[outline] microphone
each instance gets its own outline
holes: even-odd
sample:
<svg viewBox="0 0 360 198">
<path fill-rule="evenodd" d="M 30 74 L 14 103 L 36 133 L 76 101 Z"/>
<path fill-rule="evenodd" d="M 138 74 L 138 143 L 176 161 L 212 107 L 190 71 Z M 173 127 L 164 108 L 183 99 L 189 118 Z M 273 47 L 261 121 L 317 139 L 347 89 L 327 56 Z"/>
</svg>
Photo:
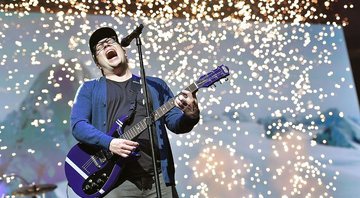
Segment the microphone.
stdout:
<svg viewBox="0 0 360 198">
<path fill-rule="evenodd" d="M 122 47 L 126 47 L 130 45 L 131 42 L 134 38 L 139 37 L 139 36 L 142 32 L 142 30 L 144 27 L 141 23 L 136 29 L 127 36 L 121 40 L 121 45 Z"/>
</svg>

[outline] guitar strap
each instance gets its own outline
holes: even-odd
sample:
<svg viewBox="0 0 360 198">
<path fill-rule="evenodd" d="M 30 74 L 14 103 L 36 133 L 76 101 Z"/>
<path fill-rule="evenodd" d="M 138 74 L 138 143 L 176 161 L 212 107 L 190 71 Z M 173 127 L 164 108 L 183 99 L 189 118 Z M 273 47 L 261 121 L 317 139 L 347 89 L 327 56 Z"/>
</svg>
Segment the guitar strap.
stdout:
<svg viewBox="0 0 360 198">
<path fill-rule="evenodd" d="M 129 115 L 129 118 L 132 118 L 134 115 L 137 105 L 137 98 L 139 93 L 144 93 L 140 90 L 142 89 L 142 85 L 140 82 L 141 78 L 140 77 L 133 74 L 130 86 L 130 90 L 131 94 L 129 95 L 129 99 L 130 103 L 129 110 L 127 115 Z M 149 95 L 150 99 L 150 112 L 154 111 L 153 110 L 152 102 L 151 97 L 151 95 Z"/>
<path fill-rule="evenodd" d="M 141 90 L 140 78 L 138 76 L 132 75 L 132 79 L 130 83 L 130 90 L 129 88 L 130 93 L 128 97 L 129 101 L 130 101 L 128 113 L 129 118 L 130 118 L 131 120 L 134 115 L 137 105 L 137 98 L 138 94 Z"/>
<path fill-rule="evenodd" d="M 133 74 L 132 79 L 130 90 L 131 93 L 132 91 L 132 94 L 130 94 L 129 98 L 131 102 L 129 112 L 130 112 L 129 117 L 131 120 L 134 117 L 137 104 L 137 96 L 140 94 L 144 94 L 144 92 L 140 90 L 142 90 L 142 85 L 140 82 L 141 78 L 140 77 Z M 153 123 L 149 126 L 153 128 L 152 129 L 154 138 L 154 144 L 156 145 L 158 145 L 158 140 L 156 134 L 156 130 L 154 121 L 151 115 L 153 111 L 153 109 L 151 93 L 148 90 L 149 96 L 149 104 L 150 117 L 152 118 L 147 121 Z M 157 150 L 154 152 L 159 153 L 159 151 Z M 155 149 L 159 149 L 157 148 L 159 147 L 155 146 Z M 159 155 L 155 158 L 159 159 Z M 145 97 L 143 102 L 142 100 L 143 103 L 145 103 Z M 146 106 L 146 104 L 143 105 Z"/>
</svg>

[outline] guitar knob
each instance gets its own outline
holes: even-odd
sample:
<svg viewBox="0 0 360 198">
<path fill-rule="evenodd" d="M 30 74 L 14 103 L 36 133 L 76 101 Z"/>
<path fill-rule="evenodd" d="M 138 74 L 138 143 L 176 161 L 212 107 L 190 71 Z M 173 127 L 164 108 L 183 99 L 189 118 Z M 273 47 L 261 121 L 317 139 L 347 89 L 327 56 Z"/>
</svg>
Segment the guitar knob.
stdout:
<svg viewBox="0 0 360 198">
<path fill-rule="evenodd" d="M 92 183 L 91 186 L 91 188 L 97 188 L 98 186 L 96 183 Z"/>
<path fill-rule="evenodd" d="M 84 190 L 85 191 L 89 190 L 91 187 L 89 185 L 85 185 Z"/>
<path fill-rule="evenodd" d="M 103 173 L 102 176 L 103 178 L 107 178 L 107 174 L 105 173 Z"/>
<path fill-rule="evenodd" d="M 103 180 L 99 178 L 98 180 L 97 178 L 97 184 L 99 184 L 103 183 L 104 180 Z"/>
</svg>

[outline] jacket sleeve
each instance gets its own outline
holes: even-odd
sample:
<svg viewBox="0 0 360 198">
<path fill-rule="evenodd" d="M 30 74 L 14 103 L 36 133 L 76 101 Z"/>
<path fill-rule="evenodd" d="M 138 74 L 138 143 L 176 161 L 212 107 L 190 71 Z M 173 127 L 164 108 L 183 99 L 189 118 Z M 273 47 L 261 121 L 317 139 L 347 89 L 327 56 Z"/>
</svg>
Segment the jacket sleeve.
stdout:
<svg viewBox="0 0 360 198">
<path fill-rule="evenodd" d="M 172 110 L 167 113 L 166 112 L 165 119 L 166 125 L 169 130 L 177 134 L 186 133 L 191 131 L 195 125 L 199 122 L 199 118 L 191 118 L 185 115 L 178 107 L 174 107 Z M 173 98 L 174 98 L 174 96 L 172 92 L 165 82 L 163 81 L 162 80 L 162 84 L 163 92 L 164 102 L 166 102 Z M 161 91 L 160 94 L 161 96 Z"/>
<path fill-rule="evenodd" d="M 76 94 L 70 116 L 72 134 L 77 140 L 83 143 L 100 146 L 108 150 L 110 141 L 114 138 L 99 130 L 93 125 L 91 123 L 92 116 L 96 116 L 92 114 L 92 106 L 93 108 L 92 99 L 92 88 L 89 84 L 83 83 L 79 88 Z"/>
</svg>

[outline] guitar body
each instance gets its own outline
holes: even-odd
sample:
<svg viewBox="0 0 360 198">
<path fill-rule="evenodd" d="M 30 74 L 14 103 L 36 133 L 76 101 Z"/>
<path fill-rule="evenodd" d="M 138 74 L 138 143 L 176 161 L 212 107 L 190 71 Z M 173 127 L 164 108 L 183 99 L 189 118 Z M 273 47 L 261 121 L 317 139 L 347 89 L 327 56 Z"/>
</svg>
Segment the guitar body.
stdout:
<svg viewBox="0 0 360 198">
<path fill-rule="evenodd" d="M 79 143 L 71 148 L 65 160 L 65 174 L 68 180 L 68 184 L 76 194 L 83 198 L 88 198 L 103 197 L 111 190 L 118 179 L 122 169 L 126 161 L 134 158 L 137 154 L 136 152 L 132 153 L 130 157 L 125 159 L 119 156 L 113 155 L 108 151 L 81 143 Z M 123 134 L 121 127 L 128 117 L 127 116 L 123 116 L 114 124 L 108 135 L 115 137 Z"/>
<path fill-rule="evenodd" d="M 99 151 L 92 151 L 89 145 L 78 144 L 73 147 L 68 154 L 65 162 L 65 173 L 67 178 L 69 182 L 68 184 L 80 197 L 89 198 L 101 197 L 105 195 L 103 194 L 110 191 L 112 186 L 117 180 L 122 168 L 122 160 L 117 161 L 119 162 L 107 161 L 106 163 L 100 164 L 100 166 L 94 165 L 92 157 Z"/>
<path fill-rule="evenodd" d="M 89 198 L 102 197 L 111 191 L 118 179 L 124 166 L 128 160 L 134 160 L 139 155 L 135 150 L 129 157 L 125 158 L 112 154 L 110 151 L 84 144 L 78 142 L 69 152 L 65 161 L 65 174 L 68 180 L 68 184 L 76 194 L 83 198 Z M 107 134 L 113 137 L 131 140 L 145 130 L 148 124 L 147 120 L 145 118 L 129 129 L 124 134 L 122 128 L 124 122 L 125 124 L 129 116 L 121 116 L 113 125 L 111 129 Z M 207 74 L 202 76 L 195 82 L 185 89 L 191 92 L 194 92 L 200 88 L 208 87 L 223 78 L 229 75 L 229 70 L 226 66 L 221 65 Z M 175 107 L 175 98 L 172 98 L 150 115 L 153 121 L 157 120 L 173 108 Z"/>
</svg>

